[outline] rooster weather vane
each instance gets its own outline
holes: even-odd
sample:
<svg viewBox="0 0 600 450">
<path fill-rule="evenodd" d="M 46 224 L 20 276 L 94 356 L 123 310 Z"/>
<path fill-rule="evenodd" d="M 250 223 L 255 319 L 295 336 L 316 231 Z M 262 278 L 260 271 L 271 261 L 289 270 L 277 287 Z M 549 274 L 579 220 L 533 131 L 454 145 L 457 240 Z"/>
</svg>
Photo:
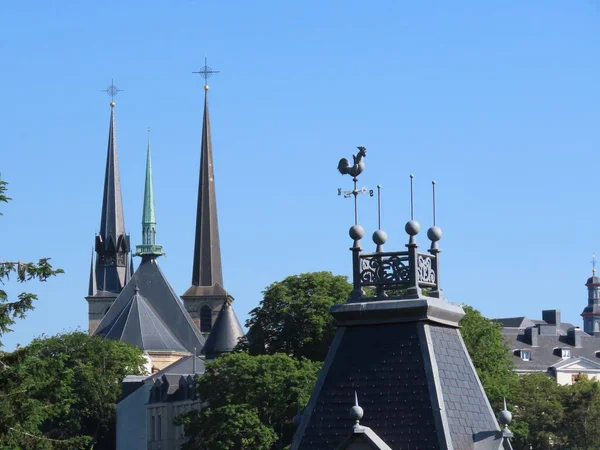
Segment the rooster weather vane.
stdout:
<svg viewBox="0 0 600 450">
<path fill-rule="evenodd" d="M 342 191 L 341 187 L 338 190 L 338 195 L 343 195 L 345 199 L 354 196 L 354 207 L 355 225 L 358 225 L 358 211 L 357 196 L 362 193 L 368 193 L 370 197 L 374 197 L 374 191 L 363 187 L 362 189 L 357 189 L 358 176 L 362 173 L 365 167 L 364 159 L 366 156 L 366 147 L 362 146 L 358 146 L 358 153 L 352 155 L 353 159 L 353 165 L 350 165 L 349 159 L 343 158 L 338 162 L 338 171 L 343 175 L 347 174 L 353 176 L 354 188 L 352 191 Z"/>
</svg>

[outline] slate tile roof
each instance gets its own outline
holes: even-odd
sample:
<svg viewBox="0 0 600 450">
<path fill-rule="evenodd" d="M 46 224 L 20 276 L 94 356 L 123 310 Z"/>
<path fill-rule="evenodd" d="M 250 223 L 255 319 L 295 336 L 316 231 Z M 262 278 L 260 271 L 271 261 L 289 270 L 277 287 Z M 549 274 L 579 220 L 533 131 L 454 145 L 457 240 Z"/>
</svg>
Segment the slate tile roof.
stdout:
<svg viewBox="0 0 600 450">
<path fill-rule="evenodd" d="M 392 448 L 431 450 L 440 448 L 436 433 L 427 380 L 416 323 L 348 327 L 321 388 L 316 405 L 312 412 L 299 448 L 314 450 L 333 450 L 347 438 L 350 422 L 347 412 L 354 401 L 354 392 L 358 391 L 359 401 L 365 412 L 361 424 L 369 427 Z"/>
<path fill-rule="evenodd" d="M 446 412 L 450 433 L 454 449 L 469 449 L 473 447 L 473 435 L 482 431 L 496 430 L 498 427 L 491 412 L 488 401 L 477 379 L 471 363 L 461 341 L 459 329 L 431 325 L 430 329 L 432 346 L 437 364 L 444 405 Z"/>
<path fill-rule="evenodd" d="M 179 343 L 173 350 L 180 351 L 181 347 L 191 353 L 196 349 L 199 353 L 204 344 L 204 339 L 163 274 L 154 258 L 145 258 L 102 320 L 94 334 L 105 336 L 109 333 L 116 335 L 123 335 L 113 327 L 116 321 L 128 307 L 137 287 L 145 302 Z"/>
</svg>

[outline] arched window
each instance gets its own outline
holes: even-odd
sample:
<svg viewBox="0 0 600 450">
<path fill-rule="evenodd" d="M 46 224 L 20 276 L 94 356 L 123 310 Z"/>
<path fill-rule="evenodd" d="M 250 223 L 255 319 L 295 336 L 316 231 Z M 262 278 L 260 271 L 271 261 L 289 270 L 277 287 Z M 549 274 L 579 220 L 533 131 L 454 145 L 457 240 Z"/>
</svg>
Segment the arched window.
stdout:
<svg viewBox="0 0 600 450">
<path fill-rule="evenodd" d="M 200 311 L 200 331 L 203 333 L 209 333 L 212 328 L 212 312 L 209 306 L 203 305 Z"/>
</svg>

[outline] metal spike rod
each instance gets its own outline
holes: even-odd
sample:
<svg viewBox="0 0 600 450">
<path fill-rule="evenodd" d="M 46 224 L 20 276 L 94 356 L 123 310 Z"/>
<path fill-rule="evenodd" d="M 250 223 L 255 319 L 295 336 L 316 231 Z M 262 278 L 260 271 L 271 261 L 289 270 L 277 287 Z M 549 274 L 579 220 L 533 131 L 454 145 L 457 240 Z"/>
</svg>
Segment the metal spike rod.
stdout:
<svg viewBox="0 0 600 450">
<path fill-rule="evenodd" d="M 380 231 L 381 227 L 381 190 L 382 186 L 378 184 L 377 186 L 378 194 L 378 228 Z"/>
<path fill-rule="evenodd" d="M 592 262 L 591 260 L 592 266 L 592 272 L 595 277 L 596 271 L 596 265 L 597 261 L 596 260 L 596 256 L 594 252 L 592 255 Z"/>
<path fill-rule="evenodd" d="M 411 221 L 414 220 L 414 202 L 413 187 L 413 183 L 414 175 L 412 174 L 410 174 L 410 201 L 411 217 Z"/>
<path fill-rule="evenodd" d="M 436 182 L 434 179 L 432 182 L 432 186 L 433 206 L 433 226 L 436 226 Z"/>
</svg>

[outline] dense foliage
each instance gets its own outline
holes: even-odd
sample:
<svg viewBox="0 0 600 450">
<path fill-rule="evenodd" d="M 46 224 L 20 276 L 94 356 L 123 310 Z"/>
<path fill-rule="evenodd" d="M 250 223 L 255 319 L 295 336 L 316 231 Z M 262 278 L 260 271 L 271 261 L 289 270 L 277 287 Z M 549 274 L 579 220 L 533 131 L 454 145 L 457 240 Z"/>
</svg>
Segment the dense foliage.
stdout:
<svg viewBox="0 0 600 450">
<path fill-rule="evenodd" d="M 324 361 L 331 341 L 335 332 L 334 320 L 329 311 L 333 305 L 346 302 L 352 289 L 346 277 L 333 275 L 329 272 L 316 272 L 290 276 L 267 287 L 259 306 L 250 312 L 250 318 L 246 323 L 248 329 L 246 349 L 253 355 L 282 353 L 299 358 L 304 357 L 316 361 Z"/>
<path fill-rule="evenodd" d="M 49 337 L 34 339 L 29 345 L 1 355 L 5 365 L 1 368 L 0 399 L 0 448 L 72 449 L 81 448 L 114 449 L 115 419 L 115 404 L 121 392 L 121 382 L 126 374 L 142 374 L 146 360 L 141 350 L 119 341 L 107 340 L 80 331 Z"/>
<path fill-rule="evenodd" d="M 486 318 L 477 310 L 469 306 L 463 305 L 465 315 L 460 323 L 463 340 L 487 395 L 495 410 L 499 410 L 503 400 L 508 394 L 512 380 L 515 376 L 509 350 L 503 340 L 501 332 L 501 325 Z"/>
<path fill-rule="evenodd" d="M 266 450 L 283 447 L 291 443 L 295 427 L 292 421 L 297 412 L 297 406 L 304 407 L 308 401 L 319 371 L 322 364 L 302 358 L 296 359 L 283 354 L 252 356 L 246 353 L 235 353 L 222 357 L 207 365 L 206 373 L 198 379 L 198 392 L 200 397 L 207 405 L 203 410 L 189 413 L 180 419 L 190 439 L 184 449 L 229 450 L 242 449 L 249 450 Z"/>
</svg>

